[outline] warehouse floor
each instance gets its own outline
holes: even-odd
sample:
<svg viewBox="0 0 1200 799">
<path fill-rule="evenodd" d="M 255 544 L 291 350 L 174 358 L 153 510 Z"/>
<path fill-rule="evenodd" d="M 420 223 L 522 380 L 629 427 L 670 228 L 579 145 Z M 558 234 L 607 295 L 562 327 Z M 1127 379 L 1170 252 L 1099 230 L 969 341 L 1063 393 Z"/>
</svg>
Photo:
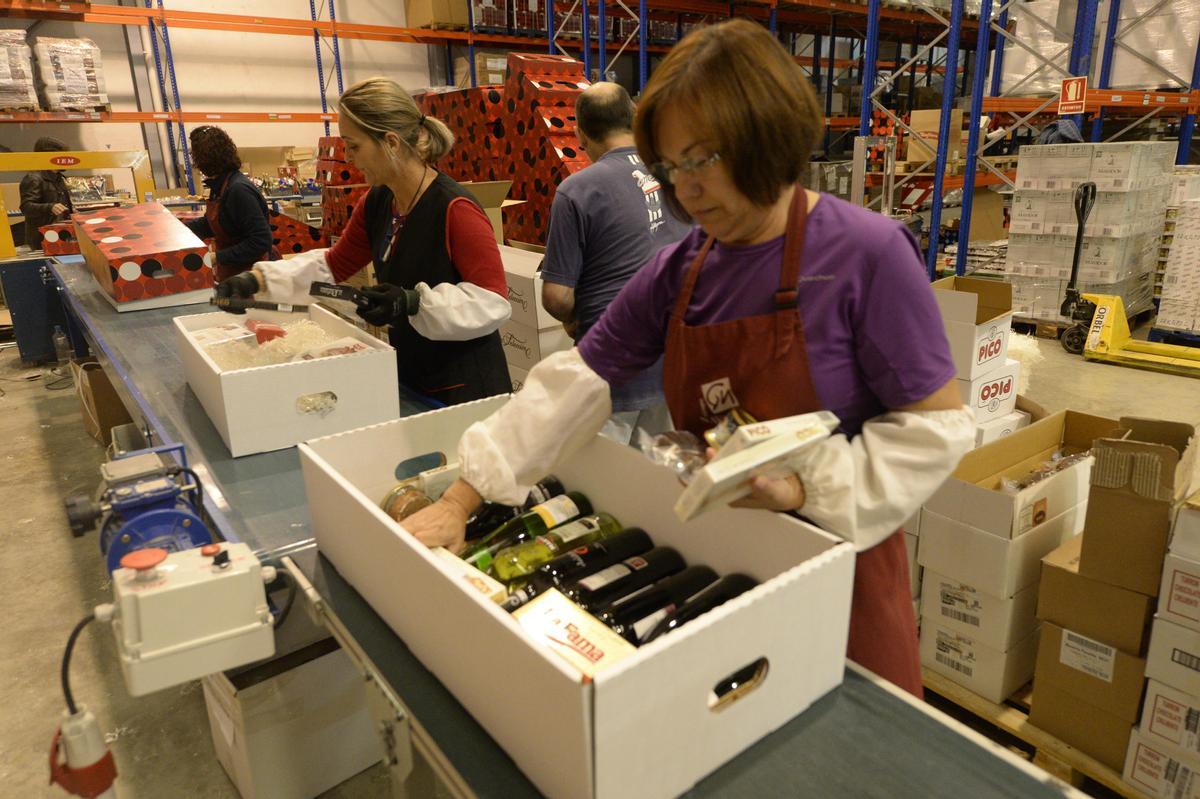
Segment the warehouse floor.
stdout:
<svg viewBox="0 0 1200 799">
<path fill-rule="evenodd" d="M 0 707 L 7 708 L 5 728 L 0 734 L 0 780 L 5 796 L 63 796 L 60 790 L 47 788 L 47 747 L 64 706 L 58 679 L 62 650 L 71 627 L 94 605 L 112 598 L 94 534 L 76 540 L 69 534 L 61 502 L 66 495 L 94 490 L 104 449 L 85 433 L 73 391 L 48 391 L 37 370 L 21 364 L 12 348 L 0 352 L 0 442 L 4 442 L 0 480 L 0 579 L 8 612 L 0 668 Z M 197 682 L 135 700 L 125 693 L 109 631 L 92 627 L 82 635 L 72 665 L 72 686 L 77 699 L 96 712 L 115 752 L 123 799 L 154 796 L 235 797 L 236 791 L 215 758 L 201 690 Z M 1199 383 L 1191 379 L 1091 363 L 1065 353 L 1055 342 L 1042 340 L 1035 345 L 1043 360 L 1032 366 L 1027 395 L 1052 411 L 1067 407 L 1114 416 L 1127 414 L 1174 419 L 1200 425 Z M 387 772 L 377 765 L 326 795 L 346 797 L 388 796 Z"/>
</svg>

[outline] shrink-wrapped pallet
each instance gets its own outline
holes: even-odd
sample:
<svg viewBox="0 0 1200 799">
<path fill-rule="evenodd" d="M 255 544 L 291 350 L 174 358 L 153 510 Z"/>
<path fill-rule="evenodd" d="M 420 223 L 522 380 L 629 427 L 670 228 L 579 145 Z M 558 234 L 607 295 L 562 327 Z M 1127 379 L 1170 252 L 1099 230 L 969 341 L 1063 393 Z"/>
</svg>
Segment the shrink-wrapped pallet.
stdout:
<svg viewBox="0 0 1200 799">
<path fill-rule="evenodd" d="M 39 37 L 33 47 L 39 81 L 39 92 L 45 110 L 90 110 L 109 104 L 100 48 L 91 39 L 66 39 Z"/>
<path fill-rule="evenodd" d="M 34 83 L 31 51 L 27 44 L 24 30 L 0 30 L 0 109 L 19 111 L 38 111 L 38 103 Z"/>
</svg>

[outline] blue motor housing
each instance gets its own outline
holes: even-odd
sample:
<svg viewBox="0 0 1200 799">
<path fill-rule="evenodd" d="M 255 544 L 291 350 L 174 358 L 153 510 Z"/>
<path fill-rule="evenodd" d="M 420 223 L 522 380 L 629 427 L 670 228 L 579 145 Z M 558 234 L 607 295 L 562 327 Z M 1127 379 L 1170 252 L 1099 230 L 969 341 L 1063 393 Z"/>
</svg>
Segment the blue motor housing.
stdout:
<svg viewBox="0 0 1200 799">
<path fill-rule="evenodd" d="M 134 516 L 127 521 L 122 521 L 112 516 L 106 518 L 101 528 L 100 547 L 106 558 L 107 567 L 110 573 L 120 567 L 121 558 L 130 552 L 147 547 L 156 547 L 172 552 L 198 547 L 213 542 L 212 533 L 187 503 L 181 501 L 176 508 L 150 510 Z"/>
</svg>

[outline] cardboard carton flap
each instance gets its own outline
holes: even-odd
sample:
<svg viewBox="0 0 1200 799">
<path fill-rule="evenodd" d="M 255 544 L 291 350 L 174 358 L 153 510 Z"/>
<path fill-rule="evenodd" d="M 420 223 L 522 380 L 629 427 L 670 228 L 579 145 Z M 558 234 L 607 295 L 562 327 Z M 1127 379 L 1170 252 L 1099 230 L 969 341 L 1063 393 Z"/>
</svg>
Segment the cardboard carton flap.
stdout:
<svg viewBox="0 0 1200 799">
<path fill-rule="evenodd" d="M 1098 440 L 1095 447 L 1096 465 L 1092 475 L 1092 484 L 1109 489 L 1126 489 L 1141 497 L 1163 501 L 1181 500 L 1194 490 L 1196 450 L 1189 446 L 1193 440 L 1195 429 L 1189 424 L 1122 416 L 1121 425 L 1128 431 L 1123 437 Z"/>
<path fill-rule="evenodd" d="M 1119 423 L 1115 420 L 1067 410 L 1058 412 L 996 441 L 971 451 L 962 460 L 952 476 L 963 481 L 987 488 L 997 488 L 1004 477 L 1020 477 L 1061 449 L 1067 456 L 1091 450 L 1094 440 L 1110 435 L 1119 428 Z"/>
<path fill-rule="evenodd" d="M 1072 573 L 1077 573 L 1081 554 L 1083 535 L 1073 536 L 1060 546 L 1041 559 L 1045 567 L 1057 568 Z"/>
<path fill-rule="evenodd" d="M 501 207 L 511 188 L 512 181 L 492 181 L 488 182 L 468 182 L 460 184 L 485 208 L 496 208 Z"/>
<path fill-rule="evenodd" d="M 1012 311 L 1011 284 L 1003 281 L 961 277 L 948 277 L 932 283 L 939 304 L 945 317 L 952 320 L 971 322 L 977 326 Z"/>
</svg>

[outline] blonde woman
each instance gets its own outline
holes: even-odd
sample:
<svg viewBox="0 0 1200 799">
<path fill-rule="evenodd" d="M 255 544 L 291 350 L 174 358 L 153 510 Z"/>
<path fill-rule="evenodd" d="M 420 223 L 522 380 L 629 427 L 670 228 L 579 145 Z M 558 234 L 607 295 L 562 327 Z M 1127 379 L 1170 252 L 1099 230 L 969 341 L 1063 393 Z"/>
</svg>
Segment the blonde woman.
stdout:
<svg viewBox="0 0 1200 799">
<path fill-rule="evenodd" d="M 435 163 L 453 147 L 454 136 L 442 121 L 423 115 L 410 95 L 392 80 L 376 77 L 352 85 L 339 99 L 339 128 L 349 158 L 373 187 L 356 206 L 337 243 L 327 250 L 311 251 L 289 260 L 257 263 L 252 270 L 219 283 L 216 294 L 222 297 L 262 296 L 273 301 L 304 303 L 313 281 L 337 282 L 345 280 L 372 262 L 380 284 L 364 290 L 372 303 L 357 312 L 368 323 L 389 327 L 389 339 L 397 351 L 399 381 L 407 387 L 450 406 L 512 390 L 497 328 L 511 316 L 504 273 L 492 226 L 480 206 L 462 186 L 437 170 Z"/>
</svg>

